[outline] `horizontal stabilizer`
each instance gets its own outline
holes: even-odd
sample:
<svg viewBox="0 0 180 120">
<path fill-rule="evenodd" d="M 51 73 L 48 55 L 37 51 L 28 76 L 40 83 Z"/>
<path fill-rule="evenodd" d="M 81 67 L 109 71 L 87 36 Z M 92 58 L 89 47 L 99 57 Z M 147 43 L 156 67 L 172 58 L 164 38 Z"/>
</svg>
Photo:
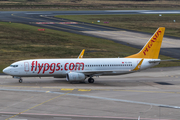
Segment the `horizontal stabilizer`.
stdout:
<svg viewBox="0 0 180 120">
<path fill-rule="evenodd" d="M 173 62 L 180 62 L 179 60 L 180 60 L 180 59 L 168 59 L 166 60 L 151 60 L 147 62 L 151 63 L 162 62 L 168 62 L 166 61 Z"/>
</svg>

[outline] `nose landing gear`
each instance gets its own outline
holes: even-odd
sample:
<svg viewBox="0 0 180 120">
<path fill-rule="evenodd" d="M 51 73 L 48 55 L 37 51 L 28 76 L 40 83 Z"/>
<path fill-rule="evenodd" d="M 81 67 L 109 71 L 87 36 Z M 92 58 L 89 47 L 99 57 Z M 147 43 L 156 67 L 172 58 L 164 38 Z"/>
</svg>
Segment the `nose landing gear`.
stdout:
<svg viewBox="0 0 180 120">
<path fill-rule="evenodd" d="M 15 76 L 11 76 L 14 77 L 12 78 L 19 79 L 19 83 L 22 83 L 24 81 L 20 78 L 22 77 Z"/>
</svg>

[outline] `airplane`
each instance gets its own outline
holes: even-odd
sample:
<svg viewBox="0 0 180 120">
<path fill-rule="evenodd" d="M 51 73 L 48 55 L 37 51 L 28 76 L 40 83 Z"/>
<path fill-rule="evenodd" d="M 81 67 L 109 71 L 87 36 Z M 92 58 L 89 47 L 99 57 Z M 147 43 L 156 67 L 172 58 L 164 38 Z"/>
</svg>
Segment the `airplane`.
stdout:
<svg viewBox="0 0 180 120">
<path fill-rule="evenodd" d="M 13 76 L 13 78 L 15 78 L 19 79 L 19 83 L 22 83 L 22 77 L 47 77 L 62 78 L 66 78 L 67 81 L 72 82 L 76 81 L 79 82 L 84 82 L 88 77 L 88 82 L 90 83 L 94 83 L 93 75 L 94 76 L 116 75 L 120 75 L 132 73 L 152 67 L 159 64 L 161 61 L 161 59 L 158 59 L 161 45 L 163 38 L 165 30 L 165 27 L 159 27 L 149 40 L 139 52 L 133 55 L 128 56 L 124 58 L 83 58 L 81 57 L 84 53 L 84 49 L 81 53 L 78 58 L 65 59 L 36 59 L 24 60 L 13 63 L 9 66 L 4 69 L 3 70 L 4 73 Z"/>
</svg>

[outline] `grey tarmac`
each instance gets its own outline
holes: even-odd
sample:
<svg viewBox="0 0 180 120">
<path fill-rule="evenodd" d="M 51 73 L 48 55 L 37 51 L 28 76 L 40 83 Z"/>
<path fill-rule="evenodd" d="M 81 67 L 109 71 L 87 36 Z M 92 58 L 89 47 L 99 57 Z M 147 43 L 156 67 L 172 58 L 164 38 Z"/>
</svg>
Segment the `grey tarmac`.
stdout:
<svg viewBox="0 0 180 120">
<path fill-rule="evenodd" d="M 180 67 L 171 67 L 169 68 L 153 68 L 143 71 L 126 75 L 118 76 L 106 76 L 94 77 L 96 83 L 90 84 L 86 81 L 83 83 L 70 83 L 63 79 L 49 78 L 51 77 L 37 78 L 34 77 L 30 78 L 23 78 L 23 83 L 18 83 L 18 79 L 11 78 L 11 76 L 3 75 L 0 76 L 0 119 L 13 120 L 26 120 L 57 119 L 70 119 L 75 120 L 82 119 L 87 119 L 91 120 L 95 119 L 99 120 L 104 119 L 133 120 L 137 120 L 140 115 L 141 120 L 178 120 L 180 116 L 179 112 L 180 108 Z"/>
</svg>

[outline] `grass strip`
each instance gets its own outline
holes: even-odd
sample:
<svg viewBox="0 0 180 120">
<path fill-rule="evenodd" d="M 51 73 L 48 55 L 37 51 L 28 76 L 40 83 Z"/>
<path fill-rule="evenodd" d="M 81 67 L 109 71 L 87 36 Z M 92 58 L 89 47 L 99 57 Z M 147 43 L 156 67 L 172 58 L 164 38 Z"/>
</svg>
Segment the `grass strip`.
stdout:
<svg viewBox="0 0 180 120">
<path fill-rule="evenodd" d="M 0 0 L 0 9 L 3 10 L 22 10 L 22 9 L 27 11 L 28 10 L 32 11 L 33 10 L 179 10 L 180 5 L 180 1 L 176 0 L 155 0 L 147 1 L 127 0 Z"/>
<path fill-rule="evenodd" d="M 44 31 L 38 31 L 39 27 L 32 26 L 18 23 L 16 23 L 0 22 L 0 72 L 2 72 L 2 69 L 14 62 L 25 59 L 51 58 L 77 58 L 82 49 L 86 49 L 86 52 L 84 56 L 86 58 L 104 58 L 119 57 L 123 57 L 131 55 L 136 53 L 140 50 L 138 49 L 127 46 L 115 43 L 115 42 L 109 40 L 92 37 L 81 35 L 65 32 L 54 30 L 43 28 L 46 30 Z M 178 66 L 180 65 L 180 63 L 178 62 L 163 62 L 163 63 L 159 65 L 159 67 Z M 165 56 L 160 55 L 161 60 L 162 59 L 172 59 L 172 58 Z"/>
<path fill-rule="evenodd" d="M 165 35 L 177 37 L 180 37 L 180 14 L 164 14 L 160 15 L 158 14 L 148 15 L 145 14 L 141 15 L 59 15 L 55 17 L 61 18 L 73 20 L 83 22 L 97 24 L 102 25 L 119 28 L 130 30 L 138 31 L 143 32 L 154 33 L 154 29 L 155 30 L 159 27 L 165 27 L 166 29 Z M 96 22 L 99 20 L 101 22 Z"/>
</svg>

